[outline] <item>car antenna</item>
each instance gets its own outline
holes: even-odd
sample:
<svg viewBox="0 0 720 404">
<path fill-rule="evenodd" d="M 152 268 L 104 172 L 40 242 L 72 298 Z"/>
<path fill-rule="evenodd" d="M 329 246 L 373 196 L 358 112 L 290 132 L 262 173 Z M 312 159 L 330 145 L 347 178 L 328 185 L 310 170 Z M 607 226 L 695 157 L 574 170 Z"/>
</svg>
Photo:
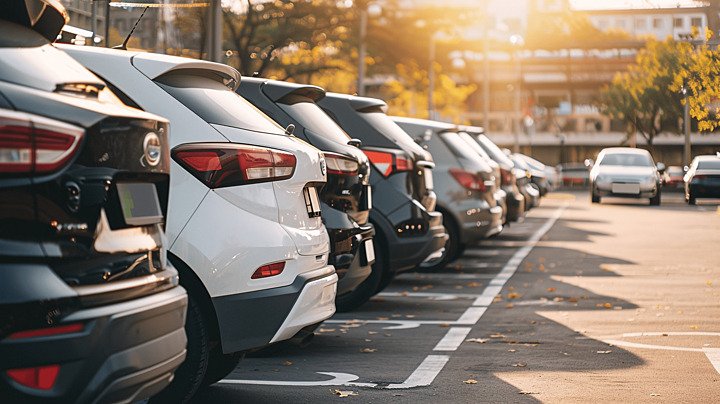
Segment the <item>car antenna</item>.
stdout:
<svg viewBox="0 0 720 404">
<path fill-rule="evenodd" d="M 146 6 L 145 8 L 126 37 L 122 44 L 112 47 L 112 49 L 128 50 L 127 49 L 127 45 L 136 28 L 143 17 L 146 11 L 148 10 L 149 6 Z"/>
</svg>

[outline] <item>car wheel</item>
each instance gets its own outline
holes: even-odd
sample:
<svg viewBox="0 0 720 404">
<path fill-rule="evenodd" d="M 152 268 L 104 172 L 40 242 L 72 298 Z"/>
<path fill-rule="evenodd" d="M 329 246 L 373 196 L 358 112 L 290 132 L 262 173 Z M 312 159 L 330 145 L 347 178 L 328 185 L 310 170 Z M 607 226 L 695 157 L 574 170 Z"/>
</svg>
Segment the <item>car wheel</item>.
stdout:
<svg viewBox="0 0 720 404">
<path fill-rule="evenodd" d="M 208 330 L 200 308 L 193 298 L 189 298 L 185 328 L 187 339 L 187 352 L 186 359 L 176 371 L 173 381 L 160 393 L 150 399 L 150 403 L 186 403 L 190 401 L 204 380 L 207 370 L 210 351 L 209 346 Z"/>
<path fill-rule="evenodd" d="M 376 233 L 375 263 L 372 264 L 370 276 L 366 279 L 352 291 L 336 298 L 336 310 L 339 312 L 346 312 L 354 310 L 364 304 L 373 296 L 378 293 L 381 286 L 384 282 L 386 286 L 392 279 L 392 274 L 387 272 L 387 265 L 384 248 L 380 247 L 385 245 L 380 235 Z"/>
<path fill-rule="evenodd" d="M 591 202 L 594 203 L 599 203 L 601 202 L 601 198 L 598 194 L 597 196 L 594 191 L 591 191 Z"/>
<path fill-rule="evenodd" d="M 689 193 L 687 201 L 689 205 L 696 205 L 696 197 Z"/>
<path fill-rule="evenodd" d="M 210 351 L 209 359 L 205 376 L 202 382 L 203 387 L 209 386 L 223 379 L 235 369 L 242 358 L 243 354 L 238 352 L 229 354 L 224 354 L 220 343 Z"/>
<path fill-rule="evenodd" d="M 459 232 L 454 222 L 450 219 L 444 221 L 444 224 L 448 238 L 445 245 L 445 250 L 442 258 L 433 265 L 423 266 L 420 268 L 424 271 L 432 272 L 441 270 L 450 262 L 458 258 L 464 249 L 460 242 Z M 442 212 L 444 217 L 449 217 L 449 213 Z"/>
<path fill-rule="evenodd" d="M 658 188 L 658 190 L 655 196 L 651 198 L 650 199 L 650 205 L 653 206 L 659 206 L 661 203 L 661 192 Z"/>
</svg>

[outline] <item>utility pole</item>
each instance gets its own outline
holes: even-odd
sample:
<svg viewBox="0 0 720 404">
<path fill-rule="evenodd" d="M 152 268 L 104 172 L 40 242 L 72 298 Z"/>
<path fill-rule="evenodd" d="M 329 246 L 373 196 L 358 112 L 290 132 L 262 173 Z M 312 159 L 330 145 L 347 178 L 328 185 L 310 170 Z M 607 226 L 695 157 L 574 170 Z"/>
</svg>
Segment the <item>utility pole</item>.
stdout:
<svg viewBox="0 0 720 404">
<path fill-rule="evenodd" d="M 209 44 L 207 56 L 208 60 L 221 63 L 223 62 L 222 41 L 223 20 L 222 13 L 221 0 L 211 0 L 209 14 L 209 20 L 207 36 Z"/>
<path fill-rule="evenodd" d="M 432 120 L 436 119 L 435 116 L 434 93 L 435 81 L 435 76 L 434 67 L 436 55 L 436 51 L 435 34 L 432 34 L 430 38 L 429 45 L 429 67 L 428 72 L 429 76 L 428 89 L 428 119 Z"/>
<path fill-rule="evenodd" d="M 96 0 L 92 0 L 91 7 L 91 30 L 93 34 L 92 33 L 91 44 L 92 46 L 96 46 L 95 38 L 97 37 L 97 28 L 98 30 L 97 21 L 97 2 Z"/>
<path fill-rule="evenodd" d="M 110 42 L 109 44 L 110 30 L 110 4 L 111 0 L 107 0 L 106 2 L 105 15 L 105 47 L 107 48 L 111 47 Z"/>
<path fill-rule="evenodd" d="M 358 72 L 357 93 L 360 97 L 365 95 L 365 83 L 366 65 L 365 63 L 367 50 L 366 49 L 367 26 L 368 22 L 368 11 L 366 6 L 362 4 L 360 12 L 360 31 L 358 57 Z"/>
<path fill-rule="evenodd" d="M 691 140 L 690 136 L 691 128 L 688 93 L 688 89 L 685 83 L 682 88 L 682 92 L 684 97 L 684 114 L 683 118 L 684 134 L 684 141 L 683 166 L 689 166 L 691 162 L 692 158 L 691 147 Z"/>
<path fill-rule="evenodd" d="M 483 125 L 486 132 L 489 130 L 490 122 L 489 118 L 490 110 L 490 69 L 489 50 L 490 44 L 489 35 L 488 18 L 484 18 L 483 25 L 483 94 Z M 485 11 L 484 16 L 486 16 L 489 9 L 488 2 L 485 2 Z"/>
</svg>

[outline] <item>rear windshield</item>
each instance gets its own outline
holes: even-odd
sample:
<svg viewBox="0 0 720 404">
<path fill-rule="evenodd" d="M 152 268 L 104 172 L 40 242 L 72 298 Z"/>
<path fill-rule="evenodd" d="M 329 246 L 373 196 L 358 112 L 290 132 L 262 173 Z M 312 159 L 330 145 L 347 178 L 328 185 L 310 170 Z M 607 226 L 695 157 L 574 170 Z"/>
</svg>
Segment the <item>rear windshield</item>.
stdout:
<svg viewBox="0 0 720 404">
<path fill-rule="evenodd" d="M 282 99 L 278 104 L 283 110 L 302 126 L 315 134 L 342 144 L 347 144 L 350 138 L 337 123 L 330 118 L 322 109 L 309 98 L 304 96 L 296 95 L 290 95 Z"/>
<path fill-rule="evenodd" d="M 458 134 L 461 139 L 475 152 L 479 154 L 482 158 L 488 160 L 492 160 L 486 151 L 474 140 L 472 136 L 465 132 L 459 132 Z"/>
<path fill-rule="evenodd" d="M 481 143 L 481 145 L 491 157 L 494 160 L 499 163 L 509 166 L 514 166 L 513 162 L 507 157 L 503 151 L 488 138 L 484 135 L 478 135 L 478 139 Z"/>
<path fill-rule="evenodd" d="M 629 153 L 613 153 L 611 154 L 606 154 L 600 162 L 600 166 L 620 166 L 643 167 L 653 166 L 652 162 L 649 156 L 643 154 Z"/>
<path fill-rule="evenodd" d="M 159 77 L 156 81 L 158 85 L 204 120 L 209 123 L 261 132 L 276 134 L 283 134 L 284 130 L 270 118 L 246 100 L 221 83 L 210 78 L 192 74 L 170 74 Z"/>
<path fill-rule="evenodd" d="M 698 169 L 709 169 L 720 170 L 720 160 L 701 160 L 698 165 Z"/>
<path fill-rule="evenodd" d="M 411 149 L 418 146 L 413 142 L 411 137 L 402 129 L 389 117 L 383 112 L 377 112 L 373 111 L 371 112 L 360 112 L 360 116 L 366 120 L 371 126 L 385 137 L 400 145 L 404 145 Z"/>
<path fill-rule="evenodd" d="M 684 173 L 683 169 L 680 167 L 671 167 L 667 169 L 668 176 L 669 175 L 678 175 L 682 176 Z"/>
<path fill-rule="evenodd" d="M 491 171 L 491 167 L 485 162 L 481 156 L 476 153 L 472 148 L 469 148 L 467 143 L 455 132 L 444 132 L 439 135 L 455 156 L 464 158 L 472 161 L 476 161 L 480 163 L 483 171 Z"/>
</svg>

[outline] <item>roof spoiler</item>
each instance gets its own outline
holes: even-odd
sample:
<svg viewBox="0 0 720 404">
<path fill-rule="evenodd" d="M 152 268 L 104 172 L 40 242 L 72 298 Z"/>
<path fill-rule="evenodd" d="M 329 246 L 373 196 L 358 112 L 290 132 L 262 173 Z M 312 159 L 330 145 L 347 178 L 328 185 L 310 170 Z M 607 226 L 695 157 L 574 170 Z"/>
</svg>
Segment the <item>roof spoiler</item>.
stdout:
<svg viewBox="0 0 720 404">
<path fill-rule="evenodd" d="M 32 29 L 37 32 L 49 41 L 53 42 L 61 31 L 63 26 L 69 21 L 69 17 L 64 7 L 60 4 L 58 0 L 3 0 L 3 4 L 0 8 L 0 19 L 6 20 Z"/>
</svg>

